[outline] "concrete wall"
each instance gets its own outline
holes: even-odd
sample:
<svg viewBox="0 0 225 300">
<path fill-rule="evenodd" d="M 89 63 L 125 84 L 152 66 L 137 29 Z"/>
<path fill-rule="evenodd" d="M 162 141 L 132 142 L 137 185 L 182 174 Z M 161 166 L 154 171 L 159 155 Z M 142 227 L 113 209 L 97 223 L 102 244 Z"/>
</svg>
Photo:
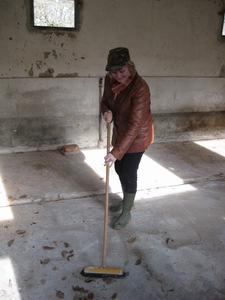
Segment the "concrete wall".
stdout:
<svg viewBox="0 0 225 300">
<path fill-rule="evenodd" d="M 53 79 L 47 78 L 30 79 L 2 79 L 0 82 L 0 145 L 4 147 L 14 147 L 27 146 L 39 148 L 49 145 L 58 145 L 68 143 L 75 143 L 92 147 L 96 145 L 96 141 L 98 136 L 98 114 L 99 110 L 96 101 L 96 95 L 98 95 L 98 81 L 95 77 L 88 80 L 80 78 L 57 78 Z"/>
<path fill-rule="evenodd" d="M 220 118 L 225 119 L 221 112 L 225 111 L 225 41 L 221 39 L 222 17 L 220 13 L 225 7 L 225 1 L 217 0 L 113 0 L 79 1 L 80 13 L 80 31 L 63 31 L 34 29 L 31 24 L 31 5 L 29 0 L 0 0 L 0 147 L 37 147 L 75 142 L 82 147 L 95 146 L 98 142 L 98 126 L 99 78 L 104 76 L 107 53 L 110 48 L 120 46 L 127 46 L 140 74 L 150 83 L 152 94 L 152 108 L 155 118 L 157 138 L 168 128 L 168 119 L 173 123 L 172 127 L 176 129 L 176 121 L 171 121 L 178 114 L 187 123 L 192 112 L 192 128 L 199 127 L 193 120 L 193 115 L 196 114 L 196 121 L 201 117 L 205 120 L 205 127 L 212 126 L 212 122 L 207 123 L 210 112 L 219 112 L 211 115 L 217 121 L 213 122 L 216 128 L 224 125 Z M 186 129 L 179 127 L 181 131 Z"/>
</svg>

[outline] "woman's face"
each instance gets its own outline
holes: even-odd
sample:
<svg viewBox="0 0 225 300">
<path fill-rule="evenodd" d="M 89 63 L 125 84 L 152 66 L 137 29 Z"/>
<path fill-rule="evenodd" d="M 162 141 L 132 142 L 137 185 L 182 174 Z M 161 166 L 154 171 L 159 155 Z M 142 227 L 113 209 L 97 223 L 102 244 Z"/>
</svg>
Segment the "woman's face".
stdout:
<svg viewBox="0 0 225 300">
<path fill-rule="evenodd" d="M 114 71 L 112 71 L 111 74 L 113 78 L 114 79 L 120 83 L 125 84 L 131 75 L 131 74 L 127 65 L 123 66 L 121 69 Z"/>
</svg>

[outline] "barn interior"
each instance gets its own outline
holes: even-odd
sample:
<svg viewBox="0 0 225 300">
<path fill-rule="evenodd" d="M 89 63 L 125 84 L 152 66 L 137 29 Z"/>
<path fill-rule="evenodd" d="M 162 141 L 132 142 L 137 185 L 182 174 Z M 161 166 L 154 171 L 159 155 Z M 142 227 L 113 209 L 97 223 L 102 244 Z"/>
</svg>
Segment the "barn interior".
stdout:
<svg viewBox="0 0 225 300">
<path fill-rule="evenodd" d="M 73 300 L 98 299 L 143 300 L 185 299 L 225 300 L 225 60 L 225 0 L 219 0 L 119 0 L 99 0 L 95 1 L 79 0 L 0 0 L 0 7 L 0 262 L 0 300 L 36 300 L 59 299 Z M 105 67 L 109 50 L 116 47 L 127 47 L 138 73 L 149 85 L 151 92 L 151 109 L 154 122 L 155 140 L 143 155 L 138 171 L 138 188 L 130 223 L 122 230 L 115 230 L 110 226 L 113 216 L 109 213 L 107 259 L 107 264 L 123 268 L 126 274 L 124 278 L 96 278 L 82 276 L 81 271 L 85 266 L 101 264 L 103 233 L 105 190 L 106 127 L 99 108 L 104 89 Z M 114 203 L 122 199 L 122 190 L 115 170 L 111 166 L 109 182 L 109 202 Z M 73 23 L 62 23 L 70 17 Z"/>
</svg>

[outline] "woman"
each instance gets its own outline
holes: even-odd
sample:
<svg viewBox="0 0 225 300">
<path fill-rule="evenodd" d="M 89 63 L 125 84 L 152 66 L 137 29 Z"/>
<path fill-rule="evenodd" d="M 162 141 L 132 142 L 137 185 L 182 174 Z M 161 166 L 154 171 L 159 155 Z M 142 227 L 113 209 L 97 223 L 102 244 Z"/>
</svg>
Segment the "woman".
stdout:
<svg viewBox="0 0 225 300">
<path fill-rule="evenodd" d="M 150 106 L 150 92 L 147 84 L 138 74 L 133 63 L 130 59 L 129 50 L 123 47 L 119 47 L 109 51 L 106 69 L 108 72 L 105 78 L 105 83 L 103 97 L 101 103 L 101 110 L 104 120 L 109 123 L 113 121 L 112 149 L 109 154 L 105 156 L 105 164 L 112 165 L 115 161 L 115 169 L 119 177 L 124 195 L 123 200 L 118 206 L 112 208 L 111 210 L 121 212 L 111 226 L 115 229 L 119 229 L 124 227 L 129 223 L 131 216 L 131 211 L 134 201 L 137 188 L 137 171 L 142 156 L 147 147 L 153 142 L 153 130 Z"/>
</svg>

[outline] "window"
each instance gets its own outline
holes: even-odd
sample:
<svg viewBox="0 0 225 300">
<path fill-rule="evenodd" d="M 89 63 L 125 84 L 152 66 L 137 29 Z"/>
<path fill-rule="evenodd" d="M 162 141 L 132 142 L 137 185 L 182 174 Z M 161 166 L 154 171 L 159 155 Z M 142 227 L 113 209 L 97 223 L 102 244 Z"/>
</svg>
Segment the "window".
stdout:
<svg viewBox="0 0 225 300">
<path fill-rule="evenodd" d="M 33 26 L 41 28 L 52 28 L 77 29 L 77 0 L 33 0 Z"/>
<path fill-rule="evenodd" d="M 225 12 L 223 18 L 222 32 L 222 36 L 225 37 Z"/>
</svg>

